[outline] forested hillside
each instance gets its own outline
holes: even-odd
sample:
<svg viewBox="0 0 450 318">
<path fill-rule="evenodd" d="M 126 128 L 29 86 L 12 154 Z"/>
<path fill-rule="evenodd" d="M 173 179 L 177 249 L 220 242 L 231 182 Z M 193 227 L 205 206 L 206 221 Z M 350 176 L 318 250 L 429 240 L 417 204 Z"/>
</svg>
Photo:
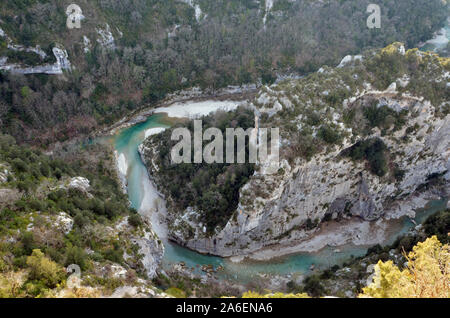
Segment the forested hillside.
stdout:
<svg viewBox="0 0 450 318">
<path fill-rule="evenodd" d="M 384 46 L 395 41 L 402 41 L 411 47 L 428 38 L 442 25 L 448 14 L 447 1 L 437 0 L 370 0 L 319 1 L 305 0 L 275 0 L 272 7 L 264 1 L 244 0 L 207 0 L 179 1 L 173 0 L 77 1 L 83 12 L 82 28 L 69 30 L 66 26 L 66 7 L 74 1 L 38 0 L 5 0 L 0 3 L 0 26 L 4 34 L 0 36 L 0 57 L 7 57 L 7 63 L 32 66 L 55 62 L 51 49 L 58 45 L 67 50 L 72 71 L 65 71 L 63 76 L 37 74 L 24 76 L 0 71 L 0 124 L 2 132 L 14 135 L 18 140 L 42 145 L 86 134 L 101 125 L 109 124 L 131 110 L 161 99 L 169 92 L 198 85 L 203 88 L 217 88 L 232 84 L 271 82 L 280 74 L 295 72 L 301 74 L 316 70 L 324 64 L 336 65 L 344 55 L 360 53 L 364 48 Z M 366 25 L 368 3 L 380 3 L 382 15 L 382 28 L 370 30 Z M 26 49 L 40 44 L 44 57 L 31 50 L 12 50 L 10 45 L 21 45 Z"/>
<path fill-rule="evenodd" d="M 163 133 L 156 135 L 145 143 L 140 151 L 146 156 L 150 156 L 155 158 L 154 162 L 157 167 L 152 173 L 165 196 L 173 199 L 168 202 L 169 208 L 181 211 L 197 206 L 202 212 L 201 221 L 205 226 L 207 231 L 213 232 L 217 226 L 224 226 L 237 207 L 239 200 L 239 189 L 246 184 L 255 171 L 255 165 L 250 163 L 240 164 L 216 163 L 212 164 L 206 163 L 173 165 L 171 161 L 171 150 L 177 143 L 171 139 L 173 128 Z M 221 112 L 202 118 L 202 126 L 204 130 L 213 127 L 219 127 L 224 135 L 227 127 L 242 128 L 246 130 L 255 126 L 253 110 L 242 108 L 238 108 L 235 112 Z M 184 124 L 178 124 L 177 128 L 184 127 L 190 130 L 193 137 L 194 133 L 194 126 L 192 121 Z M 226 144 L 227 140 L 225 137 L 223 153 L 226 153 Z M 248 157 L 249 148 L 246 140 L 246 156 Z M 203 148 L 207 145 L 208 141 L 203 141 Z"/>
<path fill-rule="evenodd" d="M 151 270 L 152 262 L 143 259 L 142 247 L 151 248 L 156 263 L 162 249 L 157 238 L 136 212 L 128 207 L 127 197 L 119 186 L 113 166 L 110 154 L 101 146 L 90 146 L 85 149 L 50 157 L 38 151 L 17 145 L 12 137 L 0 135 L 0 298 L 9 297 L 48 297 L 99 296 L 103 293 L 111 293 L 116 288 L 126 284 L 135 284 L 139 276 L 151 278 L 156 273 Z M 72 264 L 77 264 L 83 273 L 84 283 L 87 289 L 71 290 L 66 269 Z"/>
</svg>

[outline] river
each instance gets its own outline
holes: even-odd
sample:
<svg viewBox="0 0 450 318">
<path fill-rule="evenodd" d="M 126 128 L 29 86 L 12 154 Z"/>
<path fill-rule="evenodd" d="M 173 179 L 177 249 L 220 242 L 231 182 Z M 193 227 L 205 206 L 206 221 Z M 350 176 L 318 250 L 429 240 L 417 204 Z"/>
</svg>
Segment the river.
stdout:
<svg viewBox="0 0 450 318">
<path fill-rule="evenodd" d="M 174 244 L 164 238 L 164 232 L 155 220 L 154 229 L 163 240 L 165 247 L 165 252 L 163 262 L 163 268 L 169 268 L 174 264 L 182 262 L 186 264 L 186 267 L 193 268 L 195 272 L 201 273 L 201 265 L 212 265 L 216 268 L 221 265 L 225 270 L 219 274 L 223 277 L 244 280 L 249 280 L 259 274 L 276 274 L 280 275 L 299 274 L 304 274 L 308 272 L 313 264 L 318 268 L 327 268 L 336 264 L 341 264 L 351 258 L 364 255 L 367 251 L 368 246 L 357 246 L 351 245 L 340 247 L 340 252 L 336 254 L 335 247 L 328 247 L 317 253 L 301 253 L 274 260 L 262 262 L 249 262 L 235 263 L 218 257 L 202 255 Z M 123 169 L 127 170 L 126 175 L 128 183 L 128 194 L 131 205 L 141 213 L 148 215 L 154 213 L 161 206 L 161 201 L 154 186 L 150 181 L 147 170 L 142 162 L 137 149 L 144 139 L 149 129 L 170 127 L 170 122 L 164 114 L 155 114 L 148 117 L 146 121 L 121 130 L 109 139 L 113 144 L 117 154 L 125 157 L 126 165 Z M 446 47 L 450 33 L 449 23 L 434 40 L 428 41 L 422 49 L 438 51 Z M 405 233 L 416 225 L 405 217 L 392 226 L 390 238 L 384 244 L 390 244 L 399 236 Z M 432 201 L 423 211 L 418 213 L 415 222 L 421 223 L 430 215 L 445 208 L 447 201 Z M 226 104 L 229 102 L 210 102 Z"/>
</svg>

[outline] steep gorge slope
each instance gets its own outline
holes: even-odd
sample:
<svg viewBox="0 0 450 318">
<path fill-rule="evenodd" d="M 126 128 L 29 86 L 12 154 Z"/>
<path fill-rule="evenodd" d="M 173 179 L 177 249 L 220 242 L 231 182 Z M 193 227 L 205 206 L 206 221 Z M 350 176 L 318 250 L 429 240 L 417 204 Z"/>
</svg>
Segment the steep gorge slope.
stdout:
<svg viewBox="0 0 450 318">
<path fill-rule="evenodd" d="M 169 220 L 172 239 L 197 251 L 223 256 L 245 255 L 275 244 L 291 247 L 278 254 L 300 251 L 313 251 L 329 245 L 337 246 L 349 243 L 368 245 L 383 242 L 390 220 L 413 214 L 415 209 L 423 207 L 428 199 L 448 196 L 450 135 L 449 96 L 449 59 L 415 49 L 406 51 L 402 44 L 396 43 L 381 50 L 366 52 L 363 56 L 345 58 L 338 68 L 325 67 L 303 79 L 285 81 L 279 84 L 263 87 L 250 106 L 261 119 L 260 127 L 279 127 L 281 131 L 281 164 L 277 175 L 266 175 L 260 164 L 247 184 L 241 188 L 238 207 L 224 227 L 217 226 L 213 232 L 205 232 L 200 221 L 205 211 L 195 205 L 181 212 L 172 207 Z M 158 177 L 164 167 L 155 165 L 153 151 L 155 136 L 144 142 L 143 152 L 150 174 Z M 161 191 L 167 195 L 167 185 L 160 184 Z M 169 202 L 178 198 L 169 197 Z M 157 165 L 165 162 L 155 161 Z"/>
<path fill-rule="evenodd" d="M 164 248 L 149 224 L 142 220 L 137 213 L 129 208 L 127 197 L 123 194 L 114 169 L 113 158 L 103 146 L 95 145 L 71 152 L 46 155 L 37 150 L 17 145 L 12 137 L 0 134 L 0 297 L 79 297 L 108 296 L 115 292 L 121 297 L 121 287 L 129 293 L 156 296 L 159 292 L 149 280 L 157 276 Z M 75 268 L 80 270 L 79 274 L 71 286 L 69 276 Z"/>
</svg>

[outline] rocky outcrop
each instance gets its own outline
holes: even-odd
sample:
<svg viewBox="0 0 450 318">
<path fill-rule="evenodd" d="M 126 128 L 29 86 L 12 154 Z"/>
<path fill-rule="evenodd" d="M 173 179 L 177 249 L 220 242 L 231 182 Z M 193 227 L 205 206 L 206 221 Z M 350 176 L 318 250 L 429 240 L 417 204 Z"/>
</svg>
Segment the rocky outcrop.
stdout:
<svg viewBox="0 0 450 318">
<path fill-rule="evenodd" d="M 143 256 L 141 261 L 143 266 L 145 269 L 148 278 L 151 279 L 155 278 L 157 276 L 159 268 L 161 264 L 164 252 L 164 248 L 162 243 L 157 237 L 155 233 L 151 231 L 146 231 L 142 237 L 137 237 L 132 239 L 132 242 L 139 246 L 139 253 Z"/>
<path fill-rule="evenodd" d="M 74 177 L 69 181 L 68 188 L 72 189 L 76 189 L 81 191 L 82 192 L 88 193 L 88 192 L 90 188 L 90 181 L 87 179 L 83 177 Z"/>
<path fill-rule="evenodd" d="M 110 49 L 115 49 L 116 47 L 115 43 L 115 39 L 111 32 L 109 24 L 106 24 L 105 29 L 99 28 L 97 30 L 99 37 L 97 40 L 98 43 L 104 47 Z"/>
<path fill-rule="evenodd" d="M 0 164 L 0 184 L 8 181 L 8 177 L 10 174 L 9 168 L 5 165 Z"/>
<path fill-rule="evenodd" d="M 200 21 L 203 15 L 203 13 L 201 9 L 199 3 L 193 3 L 197 1 L 193 0 L 180 0 L 180 1 L 185 3 L 192 7 L 195 11 L 195 17 L 197 22 L 201 22 Z"/>
<path fill-rule="evenodd" d="M 323 99 L 339 90 L 352 90 L 336 73 L 347 71 L 352 65 L 335 69 L 326 68 L 325 83 L 310 81 L 287 82 L 263 89 L 255 99 L 254 106 L 257 112 L 268 114 L 270 123 L 281 127 L 286 124 L 286 112 L 281 120 L 277 114 L 294 107 L 299 111 L 308 110 L 294 118 L 290 117 L 289 125 L 302 129 L 307 126 L 307 111 L 321 113 L 324 122 L 331 126 L 344 137 L 342 142 L 323 149 L 307 160 L 299 156 L 289 161 L 283 158 L 283 154 L 288 153 L 294 140 L 285 136 L 281 143 L 281 160 L 279 173 L 272 175 L 263 174 L 264 170 L 261 166 L 241 190 L 238 208 L 225 227 L 216 229 L 214 234 L 208 236 L 194 206 L 184 211 L 168 211 L 169 239 L 196 251 L 225 257 L 249 254 L 272 245 L 287 246 L 298 244 L 304 252 L 318 250 L 328 245 L 337 246 L 341 244 L 352 243 L 361 245 L 382 243 L 388 229 L 388 221 L 406 216 L 414 217 L 416 209 L 424 207 L 429 199 L 435 199 L 448 195 L 450 163 L 450 115 L 437 111 L 446 105 L 433 105 L 422 97 L 417 97 L 408 92 L 398 92 L 399 87 L 408 87 L 409 78 L 404 76 L 382 91 L 374 90 L 369 82 L 358 84 L 358 74 L 346 77 L 358 87 L 353 89 L 353 96 L 345 99 L 341 106 L 330 107 Z M 386 107 L 397 113 L 406 114 L 400 127 L 381 130 L 377 127 L 362 136 L 348 127 L 343 118 L 350 110 L 363 112 L 363 108 L 375 104 L 377 108 Z M 367 160 L 356 161 L 343 154 L 362 138 L 367 139 L 380 139 L 388 150 L 387 159 L 389 174 L 379 176 L 370 171 Z M 157 150 L 143 147 L 141 153 L 151 176 L 159 174 L 153 158 Z M 337 221 L 341 229 L 339 233 L 319 233 L 326 223 Z M 448 74 L 443 72 L 428 80 L 448 80 Z M 307 127 L 312 136 L 317 134 L 319 124 Z M 400 45 L 393 45 L 392 49 L 402 55 L 406 54 Z M 313 96 L 310 100 L 301 100 L 300 95 Z"/>
<path fill-rule="evenodd" d="M 292 167 L 285 162 L 285 174 L 271 176 L 255 174 L 248 184 L 241 190 L 240 206 L 235 217 L 212 237 L 204 237 L 204 227 L 198 222 L 192 209 L 180 214 L 171 222 L 170 238 L 180 244 L 199 252 L 225 256 L 243 255 L 270 245 L 310 239 L 318 229 L 308 224 L 316 225 L 325 219 L 350 219 L 356 216 L 366 222 L 377 220 L 382 217 L 387 219 L 410 215 L 413 209 L 422 206 L 405 204 L 431 176 L 445 173 L 450 167 L 449 157 L 450 145 L 450 116 L 440 119 L 433 116 L 434 111 L 429 102 L 409 101 L 408 103 L 412 112 L 420 115 L 411 119 L 404 129 L 389 137 L 382 137 L 379 132 L 373 135 L 380 138 L 392 149 L 399 153 L 405 153 L 396 162 L 405 173 L 403 180 L 399 182 L 378 177 L 367 171 L 364 162 L 354 162 L 339 154 L 351 144 L 346 144 L 332 153 L 315 155 L 309 162 L 299 161 Z M 405 134 L 406 127 L 420 124 L 422 128 L 410 135 L 411 141 L 407 143 L 399 143 L 398 139 Z M 147 158 L 150 174 L 155 173 L 157 168 L 151 158 Z M 264 192 L 269 195 L 258 196 L 254 194 Z M 390 104 L 399 102 L 386 98 Z M 427 201 L 421 201 L 423 206 Z"/>
<path fill-rule="evenodd" d="M 0 58 L 0 70 L 8 71 L 14 74 L 23 74 L 21 75 L 36 74 L 61 75 L 65 71 L 71 71 L 71 64 L 68 58 L 68 54 L 66 50 L 60 46 L 57 46 L 52 49 L 54 55 L 57 61 L 53 64 L 47 64 L 36 66 L 30 66 L 15 64 L 8 64 L 6 57 Z"/>
<path fill-rule="evenodd" d="M 68 214 L 64 212 L 60 212 L 56 217 L 55 221 L 53 224 L 64 232 L 66 235 L 72 231 L 74 225 L 74 221 L 73 220 Z"/>
<path fill-rule="evenodd" d="M 61 75 L 65 71 L 71 71 L 71 64 L 68 58 L 68 54 L 61 44 L 56 44 L 56 46 L 51 50 L 56 60 L 55 64 L 45 64 L 36 66 L 32 66 L 8 63 L 8 57 L 0 57 L 0 70 L 8 71 L 14 74 L 23 74 L 21 75 L 36 74 Z M 33 53 L 39 56 L 41 60 L 45 60 L 47 58 L 47 54 L 41 49 L 39 45 L 30 48 L 14 44 L 13 42 L 4 31 L 0 27 L 0 37 L 5 38 L 7 43 L 7 49 L 14 51 L 21 51 Z"/>
<path fill-rule="evenodd" d="M 164 246 L 156 234 L 151 228 L 147 220 L 144 220 L 142 228 L 137 231 L 134 227 L 130 225 L 129 217 L 125 217 L 115 225 L 113 232 L 119 233 L 121 237 L 126 238 L 126 241 L 138 246 L 139 249 L 137 253 L 140 257 L 136 257 L 132 255 L 128 255 L 126 251 L 124 254 L 124 258 L 126 262 L 130 267 L 135 268 L 139 267 L 143 268 L 148 278 L 152 279 L 157 276 L 162 260 L 164 252 Z"/>
<path fill-rule="evenodd" d="M 62 234 L 67 235 L 72 231 L 74 224 L 73 218 L 65 212 L 61 212 L 56 215 L 46 215 L 40 212 L 35 212 L 40 216 L 41 222 L 38 227 L 40 228 L 39 231 L 44 234 L 43 236 L 53 237 L 59 235 L 57 234 Z M 27 227 L 27 231 L 32 231 L 36 230 L 34 222 L 34 216 L 30 215 L 30 222 Z M 41 224 L 43 219 L 47 224 Z M 52 229 L 48 231 L 44 228 Z"/>
<path fill-rule="evenodd" d="M 363 163 L 355 163 L 347 159 L 338 158 L 338 154 L 318 155 L 309 162 L 294 167 L 282 178 L 272 178 L 265 176 L 262 180 L 255 175 L 248 185 L 241 190 L 241 205 L 236 217 L 230 220 L 226 226 L 212 237 L 204 237 L 202 225 L 196 222 L 189 211 L 177 217 L 170 237 L 180 244 L 199 252 L 225 256 L 241 255 L 256 251 L 266 246 L 310 239 L 318 229 L 308 229 L 308 223 L 322 222 L 328 214 L 331 219 L 349 219 L 357 217 L 366 222 L 377 220 L 381 217 L 388 219 L 401 217 L 405 215 L 411 216 L 415 208 L 423 207 L 427 201 L 412 206 L 404 203 L 412 199 L 421 186 L 432 176 L 444 173 L 450 169 L 449 155 L 450 143 L 450 115 L 441 120 L 435 119 L 431 125 L 432 132 L 419 141 L 420 134 L 413 137 L 413 143 L 399 144 L 388 138 L 384 139 L 386 143 L 407 155 L 398 163 L 405 172 L 404 180 L 398 183 L 384 180 L 367 172 Z M 274 189 L 273 197 L 263 198 L 247 194 L 260 191 L 260 187 L 266 187 L 267 191 Z M 416 120 L 421 120 L 428 115 L 426 110 Z M 424 110 L 428 108 L 425 103 L 415 106 Z M 250 201 L 255 204 L 245 206 L 244 201 Z M 428 126 L 421 129 L 422 133 L 428 130 Z M 443 188 L 448 187 L 448 179 Z M 194 232 L 194 237 L 186 234 Z"/>
</svg>

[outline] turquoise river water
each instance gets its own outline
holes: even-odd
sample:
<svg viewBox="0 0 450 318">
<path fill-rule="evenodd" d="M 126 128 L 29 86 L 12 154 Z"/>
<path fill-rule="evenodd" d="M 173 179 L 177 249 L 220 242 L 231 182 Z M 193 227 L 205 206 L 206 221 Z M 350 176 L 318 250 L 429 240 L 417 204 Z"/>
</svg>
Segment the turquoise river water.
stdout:
<svg viewBox="0 0 450 318">
<path fill-rule="evenodd" d="M 224 270 L 220 275 L 230 278 L 243 279 L 250 279 L 257 274 L 277 274 L 281 275 L 292 274 L 303 274 L 308 272 L 312 264 L 319 268 L 326 268 L 336 264 L 341 264 L 353 256 L 363 256 L 369 247 L 348 245 L 340 248 L 341 253 L 334 253 L 335 248 L 328 247 L 317 253 L 302 253 L 264 262 L 248 262 L 236 263 L 217 257 L 202 255 L 164 240 L 165 250 L 163 264 L 166 269 L 173 264 L 183 262 L 200 274 L 200 267 L 204 265 L 223 266 Z M 143 180 L 148 179 L 148 173 L 142 162 L 137 149 L 145 138 L 145 133 L 149 128 L 168 127 L 164 114 L 157 114 L 149 117 L 146 122 L 140 123 L 128 128 L 123 129 L 108 140 L 113 143 L 115 150 L 126 157 L 128 165 L 128 171 L 127 178 L 129 199 L 133 207 L 139 210 L 145 195 Z M 391 230 L 392 234 L 385 243 L 390 244 L 399 236 L 405 233 L 415 225 L 407 217 L 398 221 Z M 421 223 L 430 215 L 445 208 L 446 200 L 430 202 L 426 209 L 418 213 L 415 222 Z M 441 49 L 445 46 L 441 43 L 424 45 L 423 50 Z M 445 29 L 447 38 L 450 34 L 450 29 L 448 24 Z"/>
</svg>

